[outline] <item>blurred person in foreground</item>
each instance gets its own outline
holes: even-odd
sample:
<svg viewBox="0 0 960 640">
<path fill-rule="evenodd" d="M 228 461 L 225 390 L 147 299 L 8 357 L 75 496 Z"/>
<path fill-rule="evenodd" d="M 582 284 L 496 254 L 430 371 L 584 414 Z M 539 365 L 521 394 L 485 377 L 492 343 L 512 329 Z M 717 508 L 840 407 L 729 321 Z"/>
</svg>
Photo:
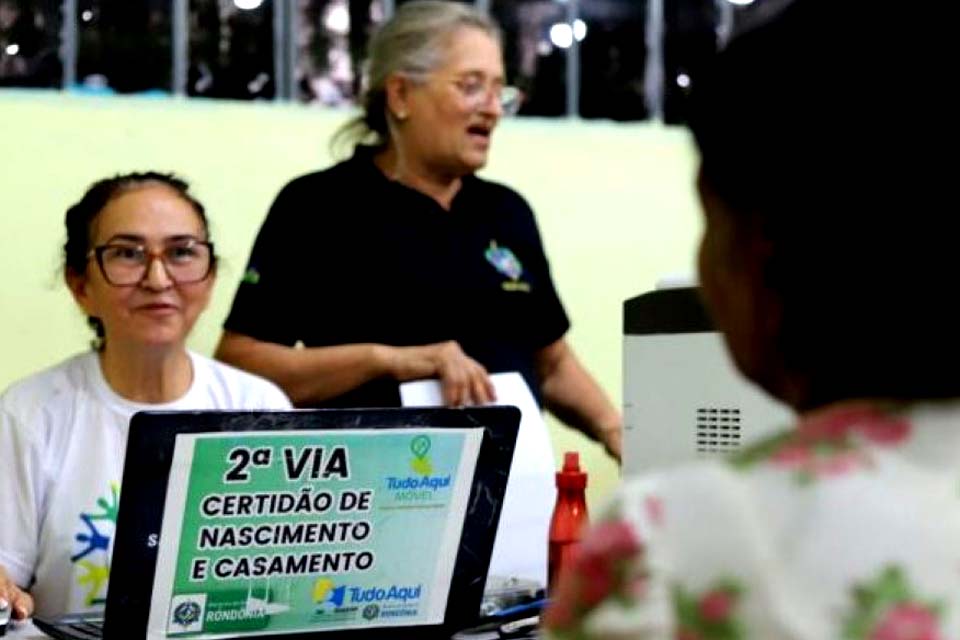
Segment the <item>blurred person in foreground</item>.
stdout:
<svg viewBox="0 0 960 640">
<path fill-rule="evenodd" d="M 706 219 L 699 257 L 702 295 L 740 371 L 799 413 L 797 425 L 722 462 L 694 463 L 629 480 L 586 538 L 572 567 L 561 577 L 545 619 L 549 637 L 579 639 L 824 639 L 925 640 L 960 638 L 960 379 L 955 366 L 960 356 L 960 319 L 954 299 L 958 226 L 948 152 L 955 149 L 957 100 L 946 79 L 955 58 L 955 41 L 937 31 L 952 23 L 940 10 L 888 12 L 859 3 L 797 0 L 773 20 L 736 40 L 694 82 L 691 123 L 701 155 L 698 186 Z M 899 41 L 919 33 L 923 42 Z"/>
</svg>

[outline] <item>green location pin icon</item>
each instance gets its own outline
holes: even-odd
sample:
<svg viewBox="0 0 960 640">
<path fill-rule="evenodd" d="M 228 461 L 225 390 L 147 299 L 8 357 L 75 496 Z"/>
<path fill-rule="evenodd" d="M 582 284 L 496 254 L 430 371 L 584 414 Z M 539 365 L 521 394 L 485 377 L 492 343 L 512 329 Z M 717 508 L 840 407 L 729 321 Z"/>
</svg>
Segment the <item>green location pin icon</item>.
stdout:
<svg viewBox="0 0 960 640">
<path fill-rule="evenodd" d="M 411 462 L 411 467 L 415 473 L 426 476 L 432 474 L 432 466 L 427 455 L 431 447 L 431 441 L 429 437 L 425 435 L 421 435 L 414 437 L 410 444 L 411 451 L 414 455 L 414 459 Z"/>
<path fill-rule="evenodd" d="M 419 435 L 412 440 L 410 445 L 412 453 L 418 458 L 424 458 L 431 448 L 431 442 L 429 437 L 425 435 Z"/>
</svg>

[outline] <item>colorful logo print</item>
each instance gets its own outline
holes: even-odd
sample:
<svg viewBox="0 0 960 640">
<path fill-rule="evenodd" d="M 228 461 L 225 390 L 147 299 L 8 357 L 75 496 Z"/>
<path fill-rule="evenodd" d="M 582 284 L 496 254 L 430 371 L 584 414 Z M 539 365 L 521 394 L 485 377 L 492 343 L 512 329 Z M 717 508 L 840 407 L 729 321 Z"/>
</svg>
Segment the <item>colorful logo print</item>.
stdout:
<svg viewBox="0 0 960 640">
<path fill-rule="evenodd" d="M 247 269 L 242 278 L 242 283 L 255 285 L 259 283 L 260 279 L 260 275 L 258 271 L 255 267 L 252 266 Z"/>
<path fill-rule="evenodd" d="M 85 600 L 87 607 L 105 603 L 110 570 L 109 566 L 110 550 L 114 530 L 116 525 L 119 502 L 119 484 L 111 483 L 109 496 L 98 497 L 96 503 L 99 510 L 92 513 L 82 512 L 78 515 L 82 523 L 82 529 L 75 535 L 75 539 L 81 546 L 78 552 L 71 556 L 70 560 L 82 569 L 83 573 L 76 577 L 78 585 L 86 589 Z"/>
<path fill-rule="evenodd" d="M 337 587 L 331 579 L 326 577 L 322 577 L 315 580 L 313 591 L 313 599 L 314 603 L 322 605 L 331 605 L 335 607 L 341 607 L 344 601 L 346 590 L 346 586 L 341 586 Z"/>
<path fill-rule="evenodd" d="M 487 261 L 491 264 L 501 273 L 505 275 L 514 281 L 519 280 L 523 273 L 523 267 L 521 262 L 508 247 L 499 247 L 496 241 L 491 240 L 490 244 L 484 254 Z"/>
<path fill-rule="evenodd" d="M 200 619 L 201 611 L 201 607 L 197 602 L 191 601 L 186 601 L 178 605 L 174 610 L 173 619 L 175 624 L 186 627 L 194 624 Z"/>
<path fill-rule="evenodd" d="M 428 476 L 433 473 L 433 469 L 431 461 L 428 455 L 431 448 L 431 441 L 429 437 L 425 435 L 418 435 L 411 440 L 410 447 L 414 457 L 410 462 L 410 466 L 414 473 L 424 476 Z"/>
</svg>

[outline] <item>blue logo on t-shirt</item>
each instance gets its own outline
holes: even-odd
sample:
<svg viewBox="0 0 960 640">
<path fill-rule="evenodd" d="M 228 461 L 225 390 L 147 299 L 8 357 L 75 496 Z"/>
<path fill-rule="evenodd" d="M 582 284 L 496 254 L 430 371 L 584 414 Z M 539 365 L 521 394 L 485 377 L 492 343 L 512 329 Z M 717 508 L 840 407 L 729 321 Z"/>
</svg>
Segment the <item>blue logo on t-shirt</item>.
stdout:
<svg viewBox="0 0 960 640">
<path fill-rule="evenodd" d="M 83 529 L 75 535 L 75 540 L 82 545 L 81 549 L 69 559 L 83 569 L 85 573 L 77 578 L 78 585 L 86 588 L 85 605 L 90 606 L 104 604 L 106 600 L 107 585 L 110 571 L 109 562 L 112 536 L 116 526 L 119 501 L 119 484 L 110 483 L 110 497 L 99 497 L 96 502 L 101 511 L 94 513 L 81 513 L 79 517 L 83 524 Z"/>
</svg>

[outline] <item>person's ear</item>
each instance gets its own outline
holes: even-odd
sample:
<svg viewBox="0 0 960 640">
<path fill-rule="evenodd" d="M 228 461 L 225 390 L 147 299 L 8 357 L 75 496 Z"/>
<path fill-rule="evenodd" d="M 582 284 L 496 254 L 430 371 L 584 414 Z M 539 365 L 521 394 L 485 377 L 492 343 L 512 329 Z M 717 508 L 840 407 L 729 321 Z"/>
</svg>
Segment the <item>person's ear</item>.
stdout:
<svg viewBox="0 0 960 640">
<path fill-rule="evenodd" d="M 769 239 L 769 234 L 762 219 L 756 216 L 744 216 L 744 222 L 741 226 L 743 231 L 740 246 L 745 250 L 748 267 L 760 280 L 757 284 L 763 284 L 764 275 L 775 255 L 774 243 Z"/>
<path fill-rule="evenodd" d="M 87 290 L 89 282 L 86 274 L 80 274 L 68 268 L 64 276 L 66 284 L 76 302 L 84 311 L 89 316 L 95 315 L 92 309 L 92 302 Z"/>
<path fill-rule="evenodd" d="M 776 267 L 776 249 L 761 216 L 745 216 L 741 238 L 738 244 L 743 252 L 742 262 L 746 277 L 753 292 L 758 314 L 756 327 L 770 337 L 779 336 L 782 322 L 782 301 L 775 283 L 771 283 L 771 269 Z"/>
<path fill-rule="evenodd" d="M 386 81 L 385 86 L 387 109 L 395 120 L 402 122 L 409 117 L 410 110 L 409 97 L 411 85 L 409 79 L 399 74 L 394 73 L 389 76 Z"/>
</svg>

